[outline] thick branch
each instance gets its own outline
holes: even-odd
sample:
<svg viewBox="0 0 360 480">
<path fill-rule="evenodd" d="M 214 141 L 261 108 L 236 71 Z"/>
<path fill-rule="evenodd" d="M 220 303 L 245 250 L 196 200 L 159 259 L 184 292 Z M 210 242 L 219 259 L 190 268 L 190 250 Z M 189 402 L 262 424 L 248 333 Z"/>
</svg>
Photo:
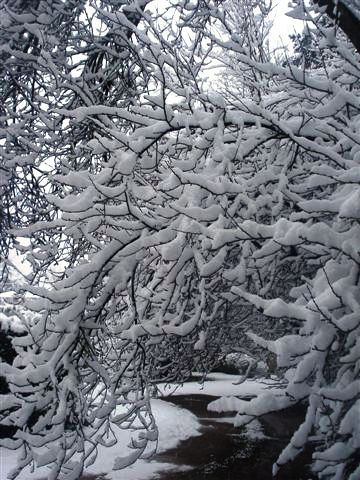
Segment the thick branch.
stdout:
<svg viewBox="0 0 360 480">
<path fill-rule="evenodd" d="M 358 52 L 360 53 L 360 16 L 356 16 L 353 10 L 348 6 L 341 0 L 338 1 L 334 0 L 312 0 L 320 7 L 326 7 L 325 13 L 333 20 L 337 21 L 336 22 L 344 32 L 352 43 Z"/>
</svg>

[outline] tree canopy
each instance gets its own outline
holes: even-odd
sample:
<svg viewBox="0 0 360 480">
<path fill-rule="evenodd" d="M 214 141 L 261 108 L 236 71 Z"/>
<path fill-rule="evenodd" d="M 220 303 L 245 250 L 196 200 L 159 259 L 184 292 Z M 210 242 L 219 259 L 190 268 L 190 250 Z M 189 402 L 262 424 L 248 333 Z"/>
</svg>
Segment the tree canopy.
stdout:
<svg viewBox="0 0 360 480">
<path fill-rule="evenodd" d="M 150 386 L 158 380 L 183 379 L 196 367 L 210 362 L 228 325 L 240 324 L 245 338 L 276 355 L 279 369 L 288 381 L 282 392 L 264 394 L 249 402 L 235 400 L 238 413 L 234 421 L 239 426 L 271 410 L 280 410 L 303 401 L 308 406 L 305 419 L 275 464 L 274 474 L 314 437 L 313 469 L 320 478 L 359 479 L 360 298 L 359 293 L 360 229 L 360 135 L 360 63 L 355 40 L 324 19 L 321 9 L 295 4 L 292 15 L 306 20 L 314 28 L 317 62 L 296 62 L 290 57 L 277 58 L 267 47 L 270 7 L 267 1 L 239 0 L 181 0 L 154 5 L 150 0 L 35 1 L 5 0 L 0 3 L 1 19 L 1 190 L 2 254 L 17 248 L 32 266 L 25 282 L 17 287 L 16 297 L 33 316 L 24 326 L 28 334 L 12 340 L 17 355 L 13 363 L 1 364 L 10 390 L 0 400 L 2 424 L 16 427 L 16 433 L 0 442 L 5 447 L 23 449 L 15 476 L 27 465 L 51 465 L 50 478 L 76 479 L 95 458 L 98 446 L 115 443 L 114 427 L 135 428 L 132 456 L 118 459 L 114 467 L 119 469 L 141 457 L 150 455 L 156 446 L 157 430 L 151 411 Z M 216 411 L 227 410 L 227 402 L 220 398 L 209 406 Z M 119 405 L 123 414 L 113 415 Z"/>
</svg>

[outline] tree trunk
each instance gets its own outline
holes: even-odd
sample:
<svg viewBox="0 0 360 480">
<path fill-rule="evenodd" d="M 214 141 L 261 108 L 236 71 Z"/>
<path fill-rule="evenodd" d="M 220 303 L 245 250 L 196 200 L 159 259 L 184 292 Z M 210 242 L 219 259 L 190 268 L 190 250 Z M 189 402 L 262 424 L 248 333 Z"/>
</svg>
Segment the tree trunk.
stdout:
<svg viewBox="0 0 360 480">
<path fill-rule="evenodd" d="M 339 1 L 329 0 L 312 0 L 320 7 L 326 7 L 325 11 L 327 15 L 337 23 L 347 36 L 354 46 L 360 54 L 360 20 L 350 8 L 344 3 L 340 0 Z"/>
</svg>

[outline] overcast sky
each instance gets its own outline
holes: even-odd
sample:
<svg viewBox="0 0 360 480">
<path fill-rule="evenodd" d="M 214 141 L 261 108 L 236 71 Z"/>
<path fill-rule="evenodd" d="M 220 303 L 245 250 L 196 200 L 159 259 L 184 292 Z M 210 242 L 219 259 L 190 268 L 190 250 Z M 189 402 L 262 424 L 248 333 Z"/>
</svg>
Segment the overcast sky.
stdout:
<svg viewBox="0 0 360 480">
<path fill-rule="evenodd" d="M 270 47 L 273 48 L 279 47 L 288 44 L 290 48 L 289 39 L 289 34 L 296 32 L 294 31 L 300 32 L 303 30 L 303 26 L 304 22 L 286 16 L 286 13 L 292 9 L 288 7 L 288 1 L 284 0 L 278 0 L 277 5 L 274 9 L 273 27 L 270 34 Z"/>
</svg>

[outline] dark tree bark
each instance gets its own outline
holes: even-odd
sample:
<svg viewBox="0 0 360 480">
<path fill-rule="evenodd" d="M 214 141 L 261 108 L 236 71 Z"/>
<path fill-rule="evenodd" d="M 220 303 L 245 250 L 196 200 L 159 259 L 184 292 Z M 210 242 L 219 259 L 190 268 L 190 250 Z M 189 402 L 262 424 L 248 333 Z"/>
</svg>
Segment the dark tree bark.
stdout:
<svg viewBox="0 0 360 480">
<path fill-rule="evenodd" d="M 340 0 L 339 1 L 331 0 L 313 0 L 315 4 L 321 7 L 326 7 L 325 13 L 333 20 L 337 21 L 336 22 L 344 32 L 352 43 L 358 52 L 360 53 L 360 20 L 350 8 Z"/>
</svg>

